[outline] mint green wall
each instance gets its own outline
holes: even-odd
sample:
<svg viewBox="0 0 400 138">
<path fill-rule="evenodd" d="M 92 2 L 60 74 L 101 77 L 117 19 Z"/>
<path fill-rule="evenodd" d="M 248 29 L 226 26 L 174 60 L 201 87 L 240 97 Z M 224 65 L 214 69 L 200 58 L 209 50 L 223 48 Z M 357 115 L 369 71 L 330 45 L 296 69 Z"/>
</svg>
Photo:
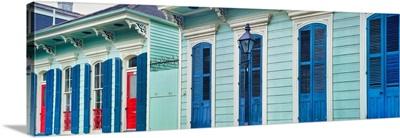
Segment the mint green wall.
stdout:
<svg viewBox="0 0 400 138">
<path fill-rule="evenodd" d="M 268 55 L 267 59 L 267 93 L 268 91 L 267 98 L 267 124 L 287 123 L 292 122 L 292 67 L 292 20 L 288 17 L 286 12 L 272 12 L 272 17 L 270 22 L 268 26 L 267 41 L 267 50 Z"/>
<path fill-rule="evenodd" d="M 150 26 L 150 32 L 151 30 L 150 37 L 150 59 L 165 57 L 167 57 L 178 56 L 179 52 L 179 31 L 177 27 L 169 26 L 170 25 L 165 25 L 155 21 L 151 21 Z M 176 66 L 170 66 L 166 68 L 161 68 L 154 66 L 150 69 L 153 71 L 166 69 L 173 68 L 178 68 L 178 64 L 174 65 Z"/>
<path fill-rule="evenodd" d="M 177 129 L 178 127 L 178 73 L 178 69 L 169 69 L 171 70 L 154 71 L 150 72 L 150 94 L 149 115 L 149 126 L 150 130 L 156 130 Z"/>
<path fill-rule="evenodd" d="M 338 13 L 334 13 L 333 18 L 333 86 L 333 120 L 352 120 L 360 118 L 360 81 L 359 77 L 360 61 L 359 57 L 360 47 L 359 43 L 360 41 L 360 20 L 359 13 L 347 13 L 342 12 Z"/>
</svg>

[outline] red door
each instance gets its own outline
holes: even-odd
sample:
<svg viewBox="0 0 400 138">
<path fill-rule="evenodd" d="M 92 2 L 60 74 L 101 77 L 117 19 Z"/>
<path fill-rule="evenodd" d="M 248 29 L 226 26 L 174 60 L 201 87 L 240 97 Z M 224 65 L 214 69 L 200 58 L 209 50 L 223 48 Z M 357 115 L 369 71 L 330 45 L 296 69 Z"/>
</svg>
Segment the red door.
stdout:
<svg viewBox="0 0 400 138">
<path fill-rule="evenodd" d="M 127 129 L 136 129 L 136 74 L 135 76 L 133 72 L 128 72 L 127 75 L 127 106 L 126 110 L 127 124 Z"/>
<path fill-rule="evenodd" d="M 45 94 L 46 84 L 42 84 L 41 89 L 41 103 L 40 108 L 41 106 L 40 122 L 40 133 L 44 133 L 45 131 L 45 116 L 46 112 L 45 99 Z"/>
</svg>

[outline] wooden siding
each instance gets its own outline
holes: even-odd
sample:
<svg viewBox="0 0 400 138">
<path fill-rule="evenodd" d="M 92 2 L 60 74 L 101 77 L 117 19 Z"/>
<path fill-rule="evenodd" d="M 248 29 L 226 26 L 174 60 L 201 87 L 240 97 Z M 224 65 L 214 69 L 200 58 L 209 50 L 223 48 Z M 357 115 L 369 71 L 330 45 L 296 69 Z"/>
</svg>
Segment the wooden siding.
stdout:
<svg viewBox="0 0 400 138">
<path fill-rule="evenodd" d="M 347 13 L 341 12 L 339 13 L 334 13 L 333 16 L 333 120 L 338 120 L 359 119 L 360 115 L 360 92 L 359 71 L 360 61 L 359 56 L 360 48 L 359 44 L 360 40 L 360 20 L 359 13 Z"/>
<path fill-rule="evenodd" d="M 268 26 L 268 33 L 266 37 L 268 38 L 267 51 L 268 55 L 267 68 L 267 85 L 268 89 L 267 90 L 268 94 L 267 99 L 267 124 L 276 124 L 287 123 L 292 122 L 292 105 L 293 107 L 292 98 L 292 56 L 297 54 L 292 53 L 292 21 L 285 12 L 273 12 L 271 20 Z"/>
</svg>

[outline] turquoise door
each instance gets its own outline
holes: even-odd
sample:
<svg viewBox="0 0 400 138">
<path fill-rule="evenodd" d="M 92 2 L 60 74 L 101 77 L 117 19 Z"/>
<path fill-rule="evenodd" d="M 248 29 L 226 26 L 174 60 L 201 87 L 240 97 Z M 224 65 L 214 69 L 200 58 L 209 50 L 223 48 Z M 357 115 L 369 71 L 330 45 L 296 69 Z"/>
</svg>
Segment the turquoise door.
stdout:
<svg viewBox="0 0 400 138">
<path fill-rule="evenodd" d="M 367 65 L 367 82 L 368 86 L 367 101 L 367 118 L 378 118 L 399 117 L 399 47 L 399 15 L 374 14 L 368 18 L 367 27 L 367 46 L 368 50 Z"/>
<path fill-rule="evenodd" d="M 299 96 L 299 122 L 305 122 L 326 121 L 326 25 L 318 23 L 314 23 L 303 27 L 299 31 Z"/>
<path fill-rule="evenodd" d="M 191 124 L 191 128 L 198 128 L 211 127 L 211 69 L 211 44 L 203 42 L 196 45 L 192 48 L 192 75 L 192 101 Z"/>
</svg>

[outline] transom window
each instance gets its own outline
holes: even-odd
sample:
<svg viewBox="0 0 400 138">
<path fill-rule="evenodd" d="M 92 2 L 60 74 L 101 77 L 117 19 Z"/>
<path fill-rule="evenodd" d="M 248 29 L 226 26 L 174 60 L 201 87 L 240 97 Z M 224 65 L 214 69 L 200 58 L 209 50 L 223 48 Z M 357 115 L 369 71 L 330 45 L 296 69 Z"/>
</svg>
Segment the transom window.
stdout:
<svg viewBox="0 0 400 138">
<path fill-rule="evenodd" d="M 134 57 L 130 58 L 128 62 L 128 66 L 129 68 L 133 67 L 137 67 L 137 57 Z"/>
</svg>

